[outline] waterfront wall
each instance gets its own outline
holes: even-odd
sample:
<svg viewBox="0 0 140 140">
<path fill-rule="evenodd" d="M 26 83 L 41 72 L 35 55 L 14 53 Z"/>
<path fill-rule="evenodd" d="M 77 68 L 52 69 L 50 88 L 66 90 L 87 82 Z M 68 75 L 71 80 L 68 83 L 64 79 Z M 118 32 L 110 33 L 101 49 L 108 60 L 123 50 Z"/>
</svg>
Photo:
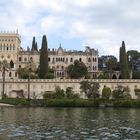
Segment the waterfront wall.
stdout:
<svg viewBox="0 0 140 140">
<path fill-rule="evenodd" d="M 56 86 L 58 86 L 62 89 L 66 90 L 67 87 L 72 87 L 75 93 L 79 93 L 82 98 L 84 98 L 85 97 L 83 93 L 81 93 L 80 89 L 80 85 L 79 83 L 84 80 L 88 80 L 86 79 L 31 79 L 30 82 L 30 97 L 33 98 L 41 98 L 45 91 L 54 91 Z M 100 79 L 89 79 L 89 81 L 97 82 L 100 84 L 100 88 L 99 90 L 101 95 L 104 85 L 105 86 L 110 87 L 113 91 L 117 85 L 127 86 L 130 88 L 130 92 L 133 99 L 136 99 L 137 97 L 135 94 L 134 89 L 140 89 L 140 80 L 124 79 L 106 79 L 108 80 Z M 20 97 L 24 96 L 27 97 L 28 95 L 28 91 L 29 83 L 27 79 L 7 79 L 5 82 L 5 94 L 10 97 Z M 2 93 L 2 83 L 3 83 L 1 79 L 0 81 L 0 93 Z"/>
</svg>

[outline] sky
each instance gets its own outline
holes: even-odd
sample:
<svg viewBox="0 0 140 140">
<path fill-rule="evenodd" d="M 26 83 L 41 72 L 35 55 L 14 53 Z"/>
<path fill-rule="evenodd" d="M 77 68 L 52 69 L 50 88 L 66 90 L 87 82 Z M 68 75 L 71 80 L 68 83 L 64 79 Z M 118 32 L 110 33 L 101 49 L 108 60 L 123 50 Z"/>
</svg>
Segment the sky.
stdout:
<svg viewBox="0 0 140 140">
<path fill-rule="evenodd" d="M 48 45 L 49 48 L 58 48 L 60 44 L 64 49 L 69 50 L 84 50 L 85 46 L 89 46 L 93 48 L 99 52 L 99 56 L 106 55 L 115 55 L 118 59 L 119 53 L 119 48 L 121 45 L 121 43 L 124 39 L 126 46 L 126 50 L 136 50 L 140 51 L 140 0 L 0 0 L 0 31 L 16 31 L 18 28 L 18 31 L 21 36 L 21 47 L 25 49 L 29 46 L 31 48 L 33 36 L 35 36 L 39 49 L 41 46 L 42 37 L 45 33 L 46 37 L 47 35 Z"/>
</svg>

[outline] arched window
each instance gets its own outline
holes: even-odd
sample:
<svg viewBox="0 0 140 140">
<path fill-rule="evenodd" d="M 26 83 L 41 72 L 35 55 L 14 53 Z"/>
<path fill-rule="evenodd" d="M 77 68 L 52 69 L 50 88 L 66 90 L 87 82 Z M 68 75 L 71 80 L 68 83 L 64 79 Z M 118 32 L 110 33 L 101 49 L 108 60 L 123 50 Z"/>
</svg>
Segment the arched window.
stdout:
<svg viewBox="0 0 140 140">
<path fill-rule="evenodd" d="M 11 71 L 10 73 L 9 71 L 9 77 L 13 76 L 12 75 Z"/>
<path fill-rule="evenodd" d="M 82 60 L 80 57 L 79 59 L 80 63 Z"/>
<path fill-rule="evenodd" d="M 48 57 L 48 62 L 50 62 L 50 57 Z"/>
<path fill-rule="evenodd" d="M 21 56 L 20 58 L 19 56 L 19 62 L 23 61 L 22 60 Z"/>
<path fill-rule="evenodd" d="M 73 62 L 73 58 L 72 59 L 71 57 L 70 62 Z"/>
<path fill-rule="evenodd" d="M 10 68 L 14 68 L 14 64 L 12 60 L 10 62 Z"/>
<path fill-rule="evenodd" d="M 33 58 L 31 57 L 30 58 L 30 59 L 33 63 Z"/>
<path fill-rule="evenodd" d="M 63 58 L 63 63 L 65 60 L 65 58 Z"/>
<path fill-rule="evenodd" d="M 15 72 L 15 77 L 17 77 L 17 72 Z"/>
<path fill-rule="evenodd" d="M 88 62 L 91 62 L 91 60 L 92 59 L 88 58 Z"/>
<path fill-rule="evenodd" d="M 97 59 L 95 57 L 95 63 Z"/>
<path fill-rule="evenodd" d="M 25 63 L 27 60 L 26 56 L 24 59 Z"/>
<path fill-rule="evenodd" d="M 93 63 L 95 61 L 94 57 L 93 59 Z"/>
<path fill-rule="evenodd" d="M 97 67 L 95 65 L 95 70 L 97 70 Z"/>
</svg>

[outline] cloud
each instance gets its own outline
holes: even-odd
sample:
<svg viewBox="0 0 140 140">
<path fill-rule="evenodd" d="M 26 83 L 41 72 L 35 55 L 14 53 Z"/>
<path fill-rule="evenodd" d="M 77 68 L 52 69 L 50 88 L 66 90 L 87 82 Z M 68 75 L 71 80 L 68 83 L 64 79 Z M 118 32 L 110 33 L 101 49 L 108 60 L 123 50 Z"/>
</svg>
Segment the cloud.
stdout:
<svg viewBox="0 0 140 140">
<path fill-rule="evenodd" d="M 106 54 L 110 54 L 114 55 L 118 57 L 119 49 L 122 40 L 125 40 L 126 42 L 127 49 L 136 49 L 140 51 L 140 42 L 139 38 L 140 34 L 140 19 L 139 15 L 140 11 L 140 0 L 134 0 L 132 3 L 132 0 L 103 0 L 105 1 L 99 0 L 53 0 L 54 1 L 48 0 L 19 0 L 21 1 L 13 0 L 10 1 L 6 0 L 0 0 L 0 21 L 2 21 L 0 24 L 1 30 L 15 30 L 18 28 L 20 34 L 22 38 L 22 46 L 25 47 L 31 44 L 32 38 L 34 35 L 41 43 L 41 38 L 44 33 L 50 38 L 52 38 L 65 42 L 64 46 L 74 50 L 79 42 L 78 48 L 76 49 L 80 49 L 84 44 L 88 44 L 95 48 L 99 50 L 100 55 Z M 51 39 L 52 43 L 56 41 Z M 54 47 L 53 45 L 49 47 Z"/>
</svg>

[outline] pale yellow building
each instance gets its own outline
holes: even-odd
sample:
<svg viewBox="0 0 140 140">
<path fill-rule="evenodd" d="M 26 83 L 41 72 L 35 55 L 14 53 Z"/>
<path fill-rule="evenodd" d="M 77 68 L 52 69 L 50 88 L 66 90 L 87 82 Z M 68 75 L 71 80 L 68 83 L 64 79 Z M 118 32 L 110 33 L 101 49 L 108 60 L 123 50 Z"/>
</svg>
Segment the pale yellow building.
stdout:
<svg viewBox="0 0 140 140">
<path fill-rule="evenodd" d="M 18 78 L 16 69 L 17 70 L 19 68 L 23 68 L 28 66 L 29 65 L 29 61 L 32 60 L 32 65 L 37 68 L 39 64 L 40 52 L 38 51 L 25 50 L 21 49 L 21 45 L 20 34 L 19 36 L 18 32 L 1 32 L 0 35 L 0 61 L 6 60 L 8 62 L 9 66 L 9 68 L 7 72 L 6 73 L 6 78 L 10 78 L 13 79 Z M 85 51 L 66 51 L 66 50 L 62 48 L 61 43 L 58 49 L 47 50 L 49 51 L 48 55 L 49 67 L 53 69 L 54 69 L 54 74 L 55 78 L 68 78 L 67 71 L 67 69 L 68 65 L 73 64 L 74 61 L 77 60 L 84 62 L 88 69 L 88 71 L 91 76 L 92 77 L 96 77 L 96 75 L 98 71 L 98 51 L 87 46 L 85 47 Z"/>
</svg>

